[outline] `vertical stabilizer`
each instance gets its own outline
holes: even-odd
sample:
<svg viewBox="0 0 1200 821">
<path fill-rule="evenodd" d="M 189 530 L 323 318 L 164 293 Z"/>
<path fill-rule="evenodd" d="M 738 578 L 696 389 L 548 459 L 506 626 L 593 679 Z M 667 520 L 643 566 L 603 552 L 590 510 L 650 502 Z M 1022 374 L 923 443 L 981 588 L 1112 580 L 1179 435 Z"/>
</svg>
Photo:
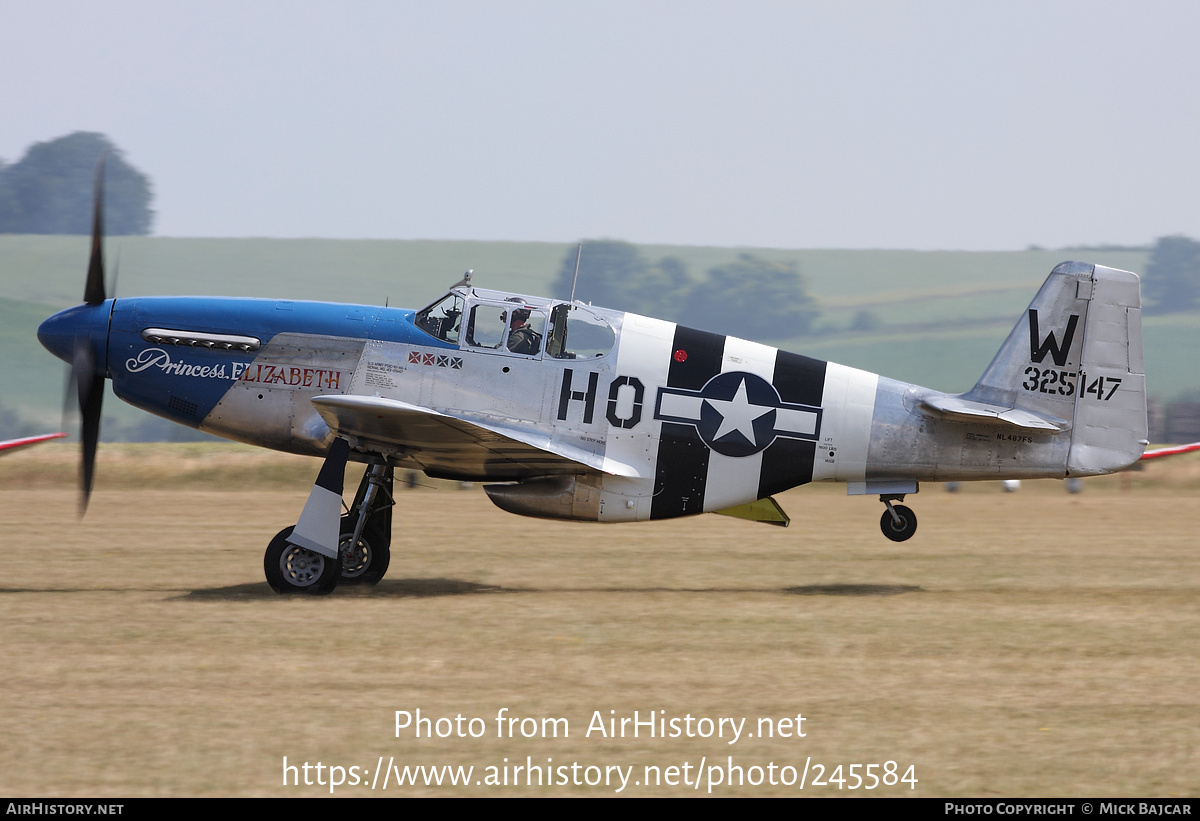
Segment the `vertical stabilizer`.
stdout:
<svg viewBox="0 0 1200 821">
<path fill-rule="evenodd" d="M 1066 261 L 1055 268 L 975 387 L 961 399 L 1029 411 L 1070 435 L 1071 443 L 1066 468 L 1069 477 L 1113 472 L 1136 462 L 1144 450 L 1147 435 L 1145 385 L 1142 346 L 1139 278 L 1134 274 L 1098 265 Z"/>
</svg>

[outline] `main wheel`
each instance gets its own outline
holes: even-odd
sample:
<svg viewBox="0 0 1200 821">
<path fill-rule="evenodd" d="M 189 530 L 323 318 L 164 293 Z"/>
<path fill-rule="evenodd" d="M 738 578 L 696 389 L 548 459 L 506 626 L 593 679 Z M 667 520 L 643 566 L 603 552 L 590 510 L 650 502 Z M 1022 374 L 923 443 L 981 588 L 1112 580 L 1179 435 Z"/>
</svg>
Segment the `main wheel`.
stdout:
<svg viewBox="0 0 1200 821">
<path fill-rule="evenodd" d="M 356 517 L 345 516 L 341 519 L 339 546 L 341 562 L 341 582 L 345 584 L 377 584 L 387 571 L 390 560 L 390 550 L 386 540 L 378 528 L 368 522 L 356 544 L 352 541 L 356 523 Z"/>
<path fill-rule="evenodd" d="M 315 595 L 326 595 L 335 588 L 340 576 L 341 562 L 333 560 L 313 551 L 294 545 L 286 540 L 295 527 L 288 527 L 278 533 L 269 544 L 264 557 L 264 571 L 267 582 L 274 591 L 281 594 L 304 593 Z"/>
<path fill-rule="evenodd" d="M 899 522 L 894 520 L 891 511 L 885 510 L 879 524 L 884 535 L 893 541 L 900 542 L 908 539 L 916 532 L 917 522 L 915 515 L 911 509 L 903 505 L 893 505 L 893 509 L 899 518 Z"/>
</svg>

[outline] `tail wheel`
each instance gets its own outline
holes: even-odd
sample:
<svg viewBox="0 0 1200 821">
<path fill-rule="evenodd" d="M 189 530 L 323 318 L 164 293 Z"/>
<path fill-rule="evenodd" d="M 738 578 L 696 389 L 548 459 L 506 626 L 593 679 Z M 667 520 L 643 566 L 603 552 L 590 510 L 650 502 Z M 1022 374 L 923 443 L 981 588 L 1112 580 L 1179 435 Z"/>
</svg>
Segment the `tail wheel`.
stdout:
<svg viewBox="0 0 1200 821">
<path fill-rule="evenodd" d="M 885 510 L 881 518 L 880 525 L 883 534 L 892 541 L 898 542 L 907 540 L 915 533 L 917 526 L 916 516 L 911 509 L 903 505 L 891 505 L 889 510 Z"/>
<path fill-rule="evenodd" d="M 300 593 L 314 595 L 329 594 L 336 586 L 340 576 L 341 562 L 293 544 L 287 541 L 294 528 L 288 527 L 278 533 L 269 544 L 264 557 L 264 571 L 267 582 L 274 591 L 281 594 Z"/>
<path fill-rule="evenodd" d="M 357 517 L 345 516 L 341 521 L 339 548 L 341 571 L 341 583 L 346 584 L 375 585 L 380 581 L 387 571 L 390 560 L 390 551 L 389 546 L 381 531 L 368 521 L 358 541 L 354 542 L 353 537 Z"/>
</svg>

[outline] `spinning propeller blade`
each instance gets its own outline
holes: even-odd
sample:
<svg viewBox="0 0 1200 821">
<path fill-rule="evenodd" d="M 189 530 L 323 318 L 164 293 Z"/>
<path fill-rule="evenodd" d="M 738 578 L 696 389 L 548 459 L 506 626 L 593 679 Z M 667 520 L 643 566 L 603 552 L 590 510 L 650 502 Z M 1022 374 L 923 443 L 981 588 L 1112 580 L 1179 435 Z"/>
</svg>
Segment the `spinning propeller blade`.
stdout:
<svg viewBox="0 0 1200 821">
<path fill-rule="evenodd" d="M 103 303 L 106 297 L 105 290 L 102 239 L 103 241 L 103 191 L 105 164 L 105 158 L 102 156 L 97 165 L 95 179 L 92 245 L 83 300 L 86 305 L 97 305 Z"/>
<path fill-rule="evenodd" d="M 71 386 L 77 397 L 81 418 L 80 517 L 86 512 L 93 484 L 105 377 L 104 366 L 97 362 L 91 339 L 85 335 L 76 337 L 71 366 Z M 94 206 L 91 251 L 83 298 L 85 304 L 90 306 L 101 305 L 106 299 L 103 254 L 103 206 L 105 158 L 101 157 L 97 165 L 95 180 Z"/>
</svg>

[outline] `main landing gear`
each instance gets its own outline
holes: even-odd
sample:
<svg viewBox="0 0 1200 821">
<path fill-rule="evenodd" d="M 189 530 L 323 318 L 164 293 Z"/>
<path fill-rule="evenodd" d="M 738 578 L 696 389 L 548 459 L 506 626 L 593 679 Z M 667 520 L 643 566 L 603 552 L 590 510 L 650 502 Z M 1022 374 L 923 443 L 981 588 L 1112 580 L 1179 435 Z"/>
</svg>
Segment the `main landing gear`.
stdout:
<svg viewBox="0 0 1200 821">
<path fill-rule="evenodd" d="M 273 538 L 264 555 L 264 572 L 268 583 L 275 592 L 282 594 L 292 593 L 327 594 L 339 584 L 376 584 L 382 579 L 389 565 L 393 498 L 393 468 L 383 463 L 369 465 L 360 483 L 352 507 L 340 520 L 339 559 L 334 560 L 286 541 L 295 527 L 288 526 Z"/>
<path fill-rule="evenodd" d="M 905 541 L 914 535 L 917 527 L 917 520 L 913 511 L 906 506 L 898 504 L 894 505 L 892 501 L 903 501 L 905 494 L 882 494 L 880 500 L 887 508 L 881 518 L 880 525 L 883 535 L 895 542 Z"/>
</svg>

